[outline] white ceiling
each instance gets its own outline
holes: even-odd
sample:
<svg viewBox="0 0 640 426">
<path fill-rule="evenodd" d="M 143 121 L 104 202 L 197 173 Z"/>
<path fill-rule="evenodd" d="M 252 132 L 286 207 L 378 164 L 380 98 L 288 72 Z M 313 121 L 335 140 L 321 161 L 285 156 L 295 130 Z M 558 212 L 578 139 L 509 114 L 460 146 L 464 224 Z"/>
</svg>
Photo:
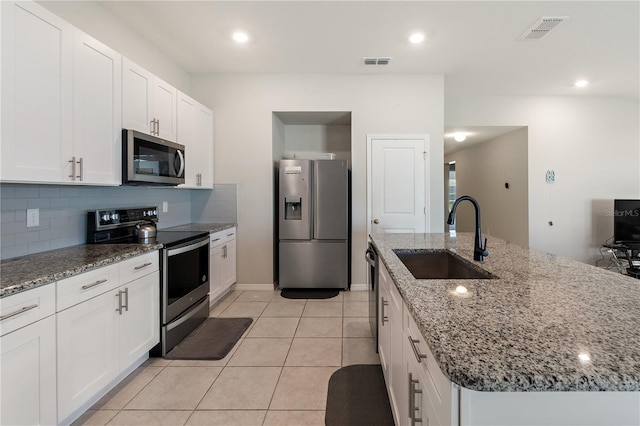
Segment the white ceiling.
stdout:
<svg viewBox="0 0 640 426">
<path fill-rule="evenodd" d="M 190 73 L 407 73 L 445 74 L 445 94 L 550 95 L 586 94 L 640 99 L 640 1 L 625 1 L 379 1 L 101 1 L 102 5 L 157 46 Z M 568 16 L 568 18 L 540 41 L 523 41 L 518 38 L 542 16 Z M 389 66 L 366 67 L 361 63 L 364 56 L 389 56 L 393 58 Z M 236 29 L 244 29 L 252 37 L 246 45 L 238 45 L 232 41 L 231 34 Z M 426 41 L 420 45 L 411 45 L 406 38 L 416 30 L 426 33 Z M 584 90 L 571 86 L 577 78 L 587 78 L 591 84 Z"/>
</svg>

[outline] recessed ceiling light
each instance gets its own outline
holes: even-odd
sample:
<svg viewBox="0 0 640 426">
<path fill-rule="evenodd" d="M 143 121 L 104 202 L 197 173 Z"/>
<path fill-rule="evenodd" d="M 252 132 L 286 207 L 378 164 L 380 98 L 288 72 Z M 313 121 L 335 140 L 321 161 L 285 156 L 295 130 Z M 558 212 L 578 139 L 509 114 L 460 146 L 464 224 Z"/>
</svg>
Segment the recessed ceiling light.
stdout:
<svg viewBox="0 0 640 426">
<path fill-rule="evenodd" d="M 590 83 L 586 80 L 582 79 L 583 80 L 578 80 L 574 83 L 575 87 L 580 87 L 578 88 L 585 87 Z"/>
<path fill-rule="evenodd" d="M 409 37 L 409 41 L 414 44 L 418 44 L 423 42 L 425 39 L 425 35 L 422 33 L 414 33 Z"/>
<path fill-rule="evenodd" d="M 462 133 L 455 133 L 453 136 L 455 141 L 460 142 L 464 142 L 462 141 L 466 140 L 466 134 Z"/>
<path fill-rule="evenodd" d="M 580 353 L 578 356 L 579 359 L 584 362 L 592 360 L 589 354 L 585 353 Z"/>
<path fill-rule="evenodd" d="M 240 31 L 236 31 L 238 32 L 234 32 L 232 36 L 234 41 L 236 41 L 238 43 L 246 43 L 249 39 L 249 37 L 247 33 Z"/>
</svg>

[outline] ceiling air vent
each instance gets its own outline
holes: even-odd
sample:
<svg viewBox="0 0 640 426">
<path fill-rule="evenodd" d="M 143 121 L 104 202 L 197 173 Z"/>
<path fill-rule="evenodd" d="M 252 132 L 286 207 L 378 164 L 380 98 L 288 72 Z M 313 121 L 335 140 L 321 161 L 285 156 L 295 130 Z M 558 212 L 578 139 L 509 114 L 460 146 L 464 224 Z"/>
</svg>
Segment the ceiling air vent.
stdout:
<svg viewBox="0 0 640 426">
<path fill-rule="evenodd" d="M 388 65 L 391 59 L 391 57 L 364 57 L 363 60 L 364 65 Z"/>
<path fill-rule="evenodd" d="M 543 17 L 536 21 L 519 39 L 526 40 L 540 40 L 545 36 L 553 29 L 558 25 L 565 20 L 569 18 L 568 16 L 557 16 L 553 17 Z"/>
</svg>

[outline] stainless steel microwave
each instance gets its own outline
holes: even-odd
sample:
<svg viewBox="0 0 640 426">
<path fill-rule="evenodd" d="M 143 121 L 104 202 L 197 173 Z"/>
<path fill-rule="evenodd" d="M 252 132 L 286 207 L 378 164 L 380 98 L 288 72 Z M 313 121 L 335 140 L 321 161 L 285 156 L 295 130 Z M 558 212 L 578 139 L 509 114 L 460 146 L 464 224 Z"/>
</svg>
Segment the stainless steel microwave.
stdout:
<svg viewBox="0 0 640 426">
<path fill-rule="evenodd" d="M 185 182 L 185 146 L 130 129 L 123 129 L 122 134 L 122 185 L 157 185 L 176 186 Z"/>
</svg>

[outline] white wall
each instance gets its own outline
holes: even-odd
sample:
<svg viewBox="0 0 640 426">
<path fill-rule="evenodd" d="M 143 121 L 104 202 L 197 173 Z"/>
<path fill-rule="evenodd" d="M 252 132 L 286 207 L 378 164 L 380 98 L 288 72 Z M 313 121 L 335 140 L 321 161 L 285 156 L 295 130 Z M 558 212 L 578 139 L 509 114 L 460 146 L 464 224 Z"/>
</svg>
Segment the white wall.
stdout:
<svg viewBox="0 0 640 426">
<path fill-rule="evenodd" d="M 345 160 L 349 161 L 349 168 L 351 159 L 351 125 L 285 125 L 285 154 L 300 152 L 322 152 L 335 153 L 338 160 Z"/>
<path fill-rule="evenodd" d="M 110 47 L 180 90 L 191 95 L 190 75 L 174 61 L 163 53 L 158 47 L 142 37 L 98 3 L 91 1 L 38 1 L 39 4 L 48 9 L 84 32 L 88 34 Z"/>
<path fill-rule="evenodd" d="M 487 96 L 483 97 L 450 97 L 445 100 L 446 125 L 497 125 L 528 126 L 529 188 L 529 243 L 531 247 L 590 263 L 599 258 L 597 247 L 613 234 L 613 220 L 608 214 L 613 210 L 613 198 L 640 198 L 640 169 L 638 161 L 640 155 L 639 102 L 618 98 L 577 96 L 573 97 L 552 97 Z M 550 185 L 544 181 L 547 169 L 555 171 L 556 182 Z"/>
<path fill-rule="evenodd" d="M 424 75 L 328 75 L 254 74 L 216 75 L 194 76 L 192 85 L 198 99 L 213 109 L 215 126 L 215 181 L 220 182 L 238 182 L 238 222 L 240 227 L 238 245 L 238 283 L 270 285 L 273 281 L 273 156 L 272 143 L 273 111 L 352 111 L 352 159 L 353 227 L 352 284 L 363 284 L 367 281 L 363 254 L 366 248 L 366 135 L 400 133 L 429 134 L 431 143 L 431 190 L 433 203 L 430 210 L 431 229 L 436 233 L 444 230 L 443 200 L 441 196 L 443 185 L 443 77 Z"/>
<path fill-rule="evenodd" d="M 523 128 L 445 156 L 445 162 L 456 161 L 456 180 L 457 196 L 470 195 L 477 199 L 481 207 L 481 220 L 483 234 L 496 236 L 524 247 L 528 247 L 529 232 L 528 207 L 528 178 L 527 129 Z M 456 231 L 461 232 L 473 232 L 475 228 L 475 218 L 473 206 L 466 202 L 459 205 L 456 215 Z M 509 183 L 509 189 L 505 188 L 505 183 Z"/>
</svg>

